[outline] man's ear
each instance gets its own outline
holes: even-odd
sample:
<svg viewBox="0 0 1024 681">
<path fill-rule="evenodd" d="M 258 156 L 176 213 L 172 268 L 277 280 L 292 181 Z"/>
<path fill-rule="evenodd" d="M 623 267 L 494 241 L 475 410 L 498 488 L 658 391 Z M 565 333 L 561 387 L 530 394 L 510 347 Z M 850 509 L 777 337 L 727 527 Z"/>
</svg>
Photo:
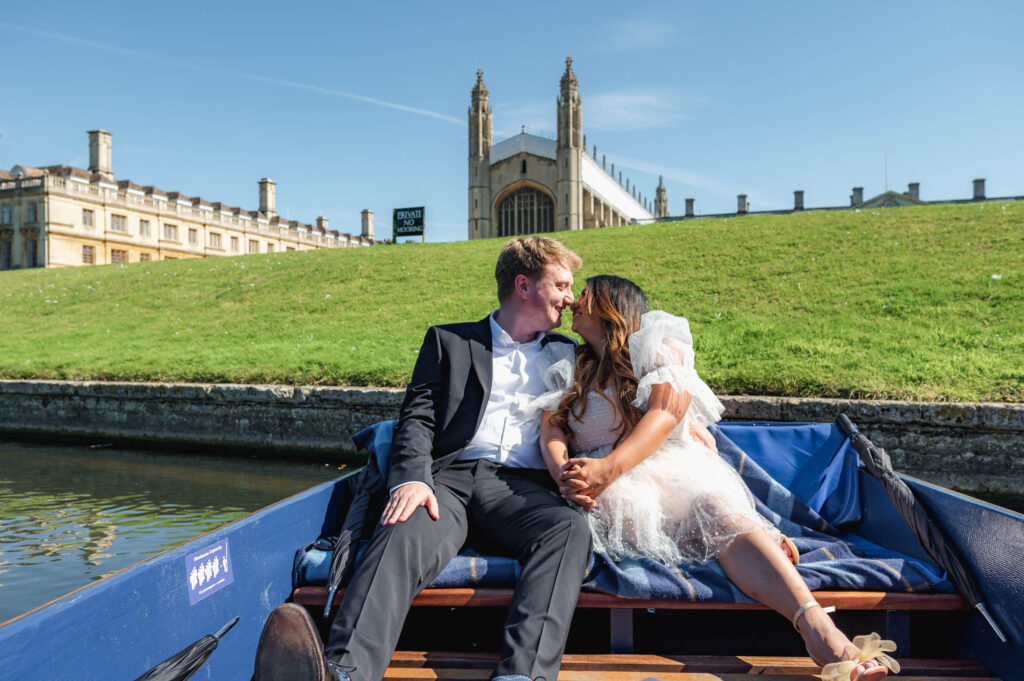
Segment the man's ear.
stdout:
<svg viewBox="0 0 1024 681">
<path fill-rule="evenodd" d="M 532 283 L 527 276 L 523 274 L 516 275 L 514 282 L 514 292 L 520 297 L 524 299 L 528 297 L 530 287 Z"/>
</svg>

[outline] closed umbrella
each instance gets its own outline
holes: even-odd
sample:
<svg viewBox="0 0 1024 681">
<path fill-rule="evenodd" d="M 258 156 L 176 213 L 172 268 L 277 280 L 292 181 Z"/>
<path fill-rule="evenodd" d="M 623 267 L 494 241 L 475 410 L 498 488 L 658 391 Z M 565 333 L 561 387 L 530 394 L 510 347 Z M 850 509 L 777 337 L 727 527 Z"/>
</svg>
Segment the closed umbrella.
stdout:
<svg viewBox="0 0 1024 681">
<path fill-rule="evenodd" d="M 155 667 L 136 679 L 136 681 L 183 681 L 190 678 L 209 657 L 216 648 L 221 637 L 240 620 L 236 617 L 214 634 L 205 636 L 170 658 L 162 662 Z"/>
<path fill-rule="evenodd" d="M 916 537 L 923 548 L 939 567 L 944 569 L 955 586 L 982 615 L 1003 643 L 1007 643 L 1007 638 L 987 610 L 980 588 L 953 543 L 932 519 L 923 504 L 919 502 L 910 488 L 893 469 L 889 455 L 858 431 L 856 427 L 845 414 L 839 414 L 837 424 L 850 439 L 852 447 L 857 451 L 868 472 L 880 482 L 887 495 Z"/>
<path fill-rule="evenodd" d="M 370 455 L 367 465 L 358 473 L 350 479 L 350 493 L 352 500 L 334 547 L 326 585 L 328 593 L 323 614 L 327 617 L 336 593 L 354 565 L 360 542 L 371 534 L 380 515 L 379 511 L 384 503 L 384 489 L 385 481 L 379 470 L 375 457 Z"/>
</svg>

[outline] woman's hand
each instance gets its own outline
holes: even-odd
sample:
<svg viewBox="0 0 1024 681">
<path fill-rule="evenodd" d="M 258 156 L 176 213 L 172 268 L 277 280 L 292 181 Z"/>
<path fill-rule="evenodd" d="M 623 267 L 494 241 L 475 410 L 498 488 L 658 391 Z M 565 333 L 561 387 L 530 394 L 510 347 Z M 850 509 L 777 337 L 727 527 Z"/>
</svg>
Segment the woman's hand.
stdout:
<svg viewBox="0 0 1024 681">
<path fill-rule="evenodd" d="M 695 422 L 691 422 L 689 428 L 691 438 L 697 443 L 703 445 L 713 452 L 718 453 L 717 446 L 714 437 L 706 427 Z"/>
<path fill-rule="evenodd" d="M 579 506 L 584 510 L 588 512 L 592 512 L 596 504 L 592 497 L 588 495 L 588 489 L 585 483 L 575 478 L 571 478 L 564 481 L 556 480 L 560 495 L 566 500 Z"/>
<path fill-rule="evenodd" d="M 559 479 L 560 487 L 564 484 L 577 486 L 577 492 L 593 499 L 599 495 L 618 477 L 610 461 L 606 458 L 596 459 L 584 457 L 580 457 L 569 460 L 562 467 L 562 473 Z"/>
</svg>

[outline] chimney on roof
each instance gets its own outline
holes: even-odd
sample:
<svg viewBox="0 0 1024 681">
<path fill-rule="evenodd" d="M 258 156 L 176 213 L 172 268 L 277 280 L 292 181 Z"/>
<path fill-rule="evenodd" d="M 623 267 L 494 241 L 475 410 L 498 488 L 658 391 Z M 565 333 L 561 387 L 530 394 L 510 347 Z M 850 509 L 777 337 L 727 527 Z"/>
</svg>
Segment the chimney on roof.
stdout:
<svg viewBox="0 0 1024 681">
<path fill-rule="evenodd" d="M 747 200 L 747 194 L 738 194 L 737 197 L 737 214 L 746 214 L 749 210 L 749 203 Z"/>
<path fill-rule="evenodd" d="M 89 171 L 100 175 L 109 180 L 113 179 L 111 159 L 111 141 L 112 135 L 108 132 L 101 129 L 88 131 L 89 139 Z"/>
<path fill-rule="evenodd" d="M 985 178 L 980 178 L 973 180 L 974 200 L 985 200 Z"/>
<path fill-rule="evenodd" d="M 794 210 L 804 210 L 804 190 L 794 190 Z"/>
<path fill-rule="evenodd" d="M 317 217 L 316 222 L 316 226 L 325 234 L 328 230 L 329 222 L 327 217 L 321 215 Z"/>
<path fill-rule="evenodd" d="M 269 218 L 276 216 L 275 201 L 275 183 L 269 178 L 263 178 L 259 180 L 259 211 Z"/>
<path fill-rule="evenodd" d="M 919 200 L 919 182 L 908 183 L 908 189 L 907 194 L 911 199 Z"/>
<path fill-rule="evenodd" d="M 368 209 L 361 210 L 361 236 L 372 241 L 374 240 L 374 214 L 372 210 Z"/>
<path fill-rule="evenodd" d="M 685 198 L 685 217 L 694 217 L 694 198 Z"/>
<path fill-rule="evenodd" d="M 850 199 L 851 203 L 851 207 L 853 207 L 863 203 L 863 187 L 854 187 Z"/>
</svg>

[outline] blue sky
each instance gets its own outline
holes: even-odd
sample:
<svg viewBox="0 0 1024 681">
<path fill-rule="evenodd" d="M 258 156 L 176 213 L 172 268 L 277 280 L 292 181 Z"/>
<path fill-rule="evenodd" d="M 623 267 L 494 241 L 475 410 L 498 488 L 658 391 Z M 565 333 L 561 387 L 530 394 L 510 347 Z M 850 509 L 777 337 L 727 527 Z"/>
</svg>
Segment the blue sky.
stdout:
<svg viewBox="0 0 1024 681">
<path fill-rule="evenodd" d="M 672 214 L 682 214 L 686 196 L 695 198 L 697 213 L 734 212 L 737 193 L 747 193 L 752 211 L 792 207 L 794 189 L 804 189 L 806 206 L 847 205 L 852 186 L 864 186 L 866 198 L 884 191 L 887 160 L 889 188 L 904 191 L 908 182 L 921 182 L 921 199 L 969 198 L 973 178 L 986 177 L 988 196 L 1024 195 L 1024 44 L 1019 35 L 1024 15 L 1021 3 L 875 2 L 537 3 L 433 2 L 207 3 L 5 3 L 0 14 L 0 48 L 6 59 L 0 86 L 0 165 L 88 164 L 86 130 L 101 127 L 113 133 L 113 164 L 116 177 L 255 210 L 259 177 L 276 180 L 278 213 L 309 223 L 323 213 L 337 230 L 358 233 L 360 209 L 375 210 L 378 236 L 390 236 L 391 209 L 425 204 L 428 242 L 466 239 L 467 109 L 477 67 L 490 90 L 496 137 L 527 127 L 554 134 L 557 89 L 566 56 L 572 54 L 583 103 L 583 129 L 592 144 L 652 198 L 659 174 L 664 174 Z"/>
</svg>

